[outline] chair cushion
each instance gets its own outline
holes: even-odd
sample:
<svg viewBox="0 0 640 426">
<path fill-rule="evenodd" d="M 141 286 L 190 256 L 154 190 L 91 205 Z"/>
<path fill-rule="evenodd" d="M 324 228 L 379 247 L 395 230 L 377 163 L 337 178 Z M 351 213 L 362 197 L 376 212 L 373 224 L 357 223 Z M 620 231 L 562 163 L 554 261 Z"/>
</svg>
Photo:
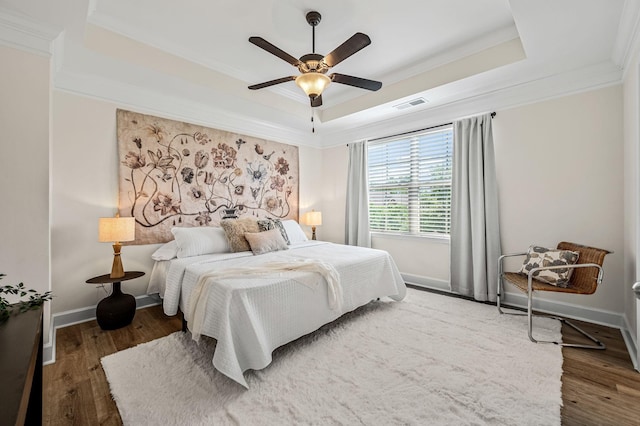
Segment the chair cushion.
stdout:
<svg viewBox="0 0 640 426">
<path fill-rule="evenodd" d="M 573 251 L 552 249 L 536 246 L 531 246 L 528 251 L 524 262 L 519 272 L 527 275 L 532 269 L 540 267 L 574 265 L 578 261 L 579 253 Z M 572 268 L 559 268 L 559 269 L 536 271 L 533 275 L 534 278 L 545 283 L 556 286 L 565 288 L 568 286 L 573 270 Z"/>
<path fill-rule="evenodd" d="M 577 294 L 584 294 L 572 286 L 564 288 L 545 283 L 536 279 L 532 279 L 532 291 L 544 291 Z M 504 272 L 503 277 L 506 281 L 513 285 L 524 293 L 528 293 L 528 277 L 520 272 Z"/>
</svg>

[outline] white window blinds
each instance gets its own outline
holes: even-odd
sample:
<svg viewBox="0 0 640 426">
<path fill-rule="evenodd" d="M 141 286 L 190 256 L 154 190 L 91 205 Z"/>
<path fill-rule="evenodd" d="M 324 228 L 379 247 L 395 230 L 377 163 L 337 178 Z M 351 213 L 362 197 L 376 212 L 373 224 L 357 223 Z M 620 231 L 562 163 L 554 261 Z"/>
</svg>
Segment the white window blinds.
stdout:
<svg viewBox="0 0 640 426">
<path fill-rule="evenodd" d="M 421 235 L 449 235 L 450 229 L 453 133 L 451 125 L 406 136 L 370 143 L 368 149 L 369 201 L 370 229 L 374 232 Z"/>
</svg>

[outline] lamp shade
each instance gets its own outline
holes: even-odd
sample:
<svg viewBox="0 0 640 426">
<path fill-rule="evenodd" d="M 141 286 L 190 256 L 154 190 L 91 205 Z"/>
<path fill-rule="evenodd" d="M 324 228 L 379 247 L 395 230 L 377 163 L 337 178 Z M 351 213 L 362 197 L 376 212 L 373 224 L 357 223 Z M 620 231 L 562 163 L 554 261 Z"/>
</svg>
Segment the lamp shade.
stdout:
<svg viewBox="0 0 640 426">
<path fill-rule="evenodd" d="M 135 239 L 135 218 L 131 217 L 110 217 L 108 218 L 99 218 L 99 225 L 98 229 L 99 237 L 99 242 L 118 242 L 131 241 Z"/>
<path fill-rule="evenodd" d="M 295 79 L 296 83 L 310 98 L 314 98 L 321 95 L 325 88 L 330 84 L 331 80 L 329 77 L 324 74 L 315 72 L 310 72 L 300 75 Z"/>
<path fill-rule="evenodd" d="M 322 224 L 322 213 L 318 211 L 311 211 L 306 213 L 302 216 L 301 221 L 304 225 L 311 226 L 321 226 Z"/>
</svg>

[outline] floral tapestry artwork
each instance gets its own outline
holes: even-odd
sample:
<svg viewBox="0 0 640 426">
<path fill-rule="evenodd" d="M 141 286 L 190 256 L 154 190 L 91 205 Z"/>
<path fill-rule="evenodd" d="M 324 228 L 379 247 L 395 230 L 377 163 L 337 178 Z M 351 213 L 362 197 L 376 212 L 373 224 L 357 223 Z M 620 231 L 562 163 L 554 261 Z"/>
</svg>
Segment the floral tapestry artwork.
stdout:
<svg viewBox="0 0 640 426">
<path fill-rule="evenodd" d="M 166 242 L 172 239 L 171 228 L 178 226 L 217 226 L 221 219 L 241 217 L 298 219 L 298 147 L 223 131 L 123 110 L 117 110 L 117 130 L 119 158 L 119 181 L 120 215 L 136 217 L 136 239 L 132 244 L 148 244 Z"/>
</svg>

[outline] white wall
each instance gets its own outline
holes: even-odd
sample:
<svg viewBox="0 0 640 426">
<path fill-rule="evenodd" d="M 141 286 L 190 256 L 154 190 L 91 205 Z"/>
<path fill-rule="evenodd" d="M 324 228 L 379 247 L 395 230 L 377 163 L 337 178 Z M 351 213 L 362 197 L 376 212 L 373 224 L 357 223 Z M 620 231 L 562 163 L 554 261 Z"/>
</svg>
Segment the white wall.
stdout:
<svg viewBox="0 0 640 426">
<path fill-rule="evenodd" d="M 543 295 L 547 299 L 576 304 L 619 313 L 623 312 L 623 178 L 622 91 L 620 85 L 498 112 L 493 122 L 500 202 L 503 252 L 525 251 L 530 244 L 553 246 L 562 239 L 603 248 L 616 252 L 605 259 L 605 280 L 603 286 L 592 296 Z M 449 280 L 449 245 L 440 240 L 375 236 L 373 246 L 390 251 L 402 273 L 424 282 Z M 344 242 L 344 184 L 346 180 L 347 148 L 340 146 L 324 150 L 325 210 L 331 208 L 333 216 L 343 218 L 323 225 L 323 232 L 337 242 Z M 518 290 L 506 289 L 513 294 Z"/>
<path fill-rule="evenodd" d="M 49 263 L 49 117 L 50 58 L 6 47 L 0 46 L 0 62 L 2 66 L 2 77 L 0 81 L 0 127 L 2 134 L 0 145 L 0 194 L 2 207 L 0 215 L 0 273 L 6 274 L 0 285 L 14 285 L 24 281 L 25 286 L 43 292 L 50 290 Z M 48 334 L 48 319 L 45 314 L 45 341 Z"/>
<path fill-rule="evenodd" d="M 314 210 L 323 212 L 323 221 L 326 221 L 327 213 L 323 207 L 324 203 L 322 196 L 322 150 L 314 148 L 300 146 L 299 149 L 300 181 L 299 214 L 301 215 L 308 211 Z M 301 225 L 310 240 L 311 237 L 311 228 L 307 226 Z M 319 226 L 316 231 L 317 239 L 321 239 L 323 226 Z"/>
<path fill-rule="evenodd" d="M 553 246 L 560 241 L 570 241 L 614 251 L 604 259 L 604 283 L 593 296 L 575 296 L 563 294 L 545 294 L 544 298 L 619 313 L 623 312 L 623 241 L 624 171 L 622 121 L 622 86 L 611 87 L 498 112 L 493 124 L 499 192 L 503 253 L 523 251 L 531 244 Z"/>
<path fill-rule="evenodd" d="M 322 169 L 320 175 L 322 179 L 320 183 L 319 190 L 321 191 L 323 203 L 323 226 L 318 228 L 318 239 L 338 243 L 344 243 L 345 239 L 345 226 L 346 190 L 348 159 L 348 147 L 344 145 L 323 150 L 321 159 Z"/>
<path fill-rule="evenodd" d="M 624 111 L 624 150 L 625 188 L 624 195 L 625 199 L 624 208 L 624 275 L 625 319 L 630 332 L 630 338 L 635 339 L 636 351 L 637 353 L 640 340 L 638 333 L 636 307 L 636 296 L 630 288 L 632 284 L 640 279 L 638 272 L 639 253 L 638 246 L 638 222 L 640 213 L 638 208 L 639 198 L 638 194 L 639 188 L 639 179 L 638 174 L 640 165 L 639 148 L 640 141 L 639 126 L 640 106 L 639 108 L 640 89 L 639 84 L 640 76 L 638 64 L 638 55 L 637 53 L 626 71 L 623 87 Z"/>
<path fill-rule="evenodd" d="M 116 105 L 57 91 L 53 91 L 52 140 L 52 287 L 57 295 L 52 307 L 54 313 L 95 305 L 106 294 L 94 285 L 84 284 L 88 278 L 109 272 L 113 257 L 111 245 L 97 242 L 97 218 L 113 216 L 118 206 L 118 167 L 115 116 Z M 125 246 L 122 251 L 122 259 L 125 270 L 139 270 L 150 273 L 151 263 L 143 260 L 153 252 L 153 247 L 139 246 Z M 123 290 L 136 295 L 143 294 L 148 277 L 124 283 Z"/>
<path fill-rule="evenodd" d="M 85 284 L 86 279 L 110 272 L 113 252 L 110 244 L 96 242 L 98 217 L 111 216 L 116 212 L 118 204 L 118 166 L 115 109 L 123 106 L 55 90 L 53 94 L 52 137 L 52 288 L 56 295 L 52 308 L 54 313 L 62 312 L 94 305 L 105 296 L 104 291 L 93 285 Z M 299 150 L 300 164 L 300 211 L 322 209 L 320 188 L 321 176 L 321 150 L 300 146 Z M 149 255 L 160 245 L 126 246 L 122 248 L 122 259 L 125 270 L 139 270 L 148 273 L 143 278 L 123 283 L 123 291 L 136 295 L 145 294 L 150 272 L 153 265 Z"/>
</svg>

